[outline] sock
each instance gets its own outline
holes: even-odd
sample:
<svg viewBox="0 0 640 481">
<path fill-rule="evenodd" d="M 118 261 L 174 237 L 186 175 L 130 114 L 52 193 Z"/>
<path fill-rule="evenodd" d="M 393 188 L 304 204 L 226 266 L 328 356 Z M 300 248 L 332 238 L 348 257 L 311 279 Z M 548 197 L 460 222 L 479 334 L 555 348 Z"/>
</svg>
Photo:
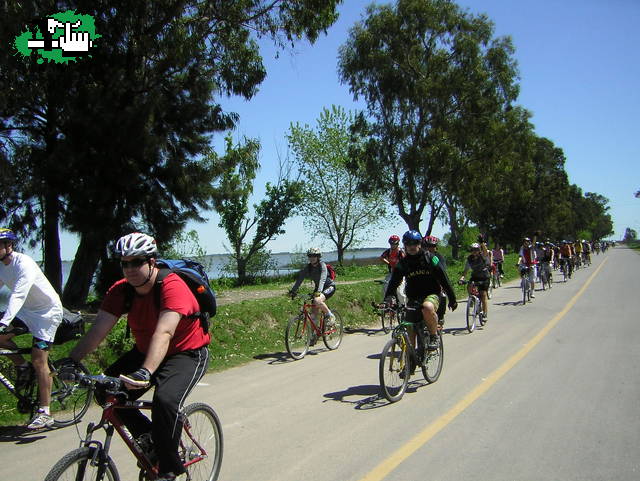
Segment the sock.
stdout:
<svg viewBox="0 0 640 481">
<path fill-rule="evenodd" d="M 47 415 L 50 415 L 50 407 L 48 406 L 41 406 L 38 410 L 38 412 L 43 413 Z"/>
</svg>

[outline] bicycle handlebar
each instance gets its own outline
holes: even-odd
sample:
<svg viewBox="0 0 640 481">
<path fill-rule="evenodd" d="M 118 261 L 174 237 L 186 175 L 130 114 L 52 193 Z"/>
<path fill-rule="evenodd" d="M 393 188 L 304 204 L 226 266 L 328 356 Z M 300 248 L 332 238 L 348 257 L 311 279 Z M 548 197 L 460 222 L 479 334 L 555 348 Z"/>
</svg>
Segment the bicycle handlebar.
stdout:
<svg viewBox="0 0 640 481">
<path fill-rule="evenodd" d="M 105 391 L 113 394 L 124 393 L 126 394 L 126 390 L 123 390 L 123 381 L 119 378 L 107 376 L 103 374 L 97 375 L 88 375 L 81 373 L 76 373 L 76 379 L 81 386 L 89 388 L 98 386 L 105 389 Z"/>
</svg>

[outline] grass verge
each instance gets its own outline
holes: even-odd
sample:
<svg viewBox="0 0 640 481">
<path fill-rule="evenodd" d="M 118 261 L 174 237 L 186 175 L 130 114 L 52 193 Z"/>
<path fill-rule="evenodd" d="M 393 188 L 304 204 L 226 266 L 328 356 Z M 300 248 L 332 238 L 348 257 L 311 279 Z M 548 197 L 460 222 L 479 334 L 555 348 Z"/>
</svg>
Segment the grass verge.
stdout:
<svg viewBox="0 0 640 481">
<path fill-rule="evenodd" d="M 256 359 L 287 357 L 284 341 L 284 333 L 287 321 L 298 312 L 301 301 L 293 301 L 284 295 L 293 282 L 291 278 L 277 280 L 270 284 L 261 284 L 258 288 L 281 290 L 283 295 L 265 299 L 250 300 L 219 306 L 217 316 L 212 320 L 210 350 L 211 354 L 210 371 L 217 371 L 240 365 Z M 381 286 L 370 279 L 382 279 L 386 272 L 384 267 L 379 265 L 354 266 L 337 267 L 338 281 L 360 281 L 355 283 L 339 285 L 336 294 L 330 301 L 330 305 L 341 313 L 346 331 L 369 326 L 376 326 L 378 322 L 377 315 L 370 302 L 381 300 Z M 131 348 L 133 341 L 125 335 L 125 321 L 121 319 L 96 352 L 87 357 L 85 363 L 92 373 L 101 372 L 123 353 Z M 0 425 L 22 424 L 27 418 L 15 411 L 16 400 L 4 388 L 0 388 Z M 448 272 L 459 300 L 466 298 L 465 288 L 456 284 L 464 264 L 448 261 Z M 506 255 L 504 266 L 505 281 L 518 276 L 515 266 L 517 254 Z M 68 355 L 75 343 L 71 342 L 61 346 L 54 346 L 51 353 L 52 359 L 59 359 Z M 29 346 L 31 341 L 30 336 L 24 336 L 16 342 L 21 346 Z M 4 356 L 0 356 L 0 368 L 5 369 L 9 361 Z"/>
</svg>

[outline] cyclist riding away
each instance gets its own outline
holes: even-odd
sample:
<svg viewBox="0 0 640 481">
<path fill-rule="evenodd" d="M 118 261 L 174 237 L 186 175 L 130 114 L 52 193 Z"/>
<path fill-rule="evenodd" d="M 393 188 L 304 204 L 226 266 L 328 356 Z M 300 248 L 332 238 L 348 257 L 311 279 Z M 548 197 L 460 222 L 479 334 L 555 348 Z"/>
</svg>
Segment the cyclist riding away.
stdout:
<svg viewBox="0 0 640 481">
<path fill-rule="evenodd" d="M 490 258 L 482 255 L 480 243 L 473 243 L 470 247 L 471 253 L 467 258 L 465 266 L 460 281 L 464 281 L 467 272 L 471 270 L 471 281 L 475 283 L 479 291 L 482 309 L 484 313 L 484 319 L 488 321 L 488 292 L 490 280 L 490 271 L 491 263 Z M 468 284 L 468 291 L 471 296 L 471 286 Z"/>
<path fill-rule="evenodd" d="M 173 480 L 185 470 L 178 453 L 178 446 L 182 429 L 179 413 L 183 403 L 190 392 L 207 370 L 208 364 L 210 336 L 196 315 L 200 310 L 197 300 L 185 282 L 175 273 L 168 274 L 161 283 L 155 283 L 160 270 L 156 263 L 158 252 L 155 240 L 151 236 L 141 233 L 132 233 L 119 238 L 115 249 L 125 277 L 112 285 L 105 297 L 89 332 L 81 339 L 65 361 L 65 365 L 70 368 L 97 348 L 123 314 L 128 313 L 127 320 L 135 341 L 135 346 L 104 371 L 106 375 L 120 377 L 129 391 L 129 399 L 136 400 L 155 385 L 151 421 L 137 409 L 123 410 L 118 414 L 140 446 L 148 443 L 149 435 L 159 460 L 159 481 Z"/>
<path fill-rule="evenodd" d="M 537 263 L 537 259 L 535 250 L 532 245 L 531 238 L 525 237 L 519 252 L 519 258 L 517 263 L 519 267 L 521 276 L 528 275 L 529 281 L 531 285 L 531 298 L 535 298 L 534 292 L 535 290 L 535 266 Z"/>
<path fill-rule="evenodd" d="M 14 327 L 26 327 L 33 336 L 31 356 L 32 365 L 19 355 L 8 356 L 16 367 L 16 389 L 21 389 L 29 382 L 34 372 L 38 383 L 39 408 L 32 419 L 25 425 L 29 429 L 41 429 L 53 425 L 53 419 L 50 413 L 51 390 L 52 382 L 51 375 L 48 365 L 48 353 L 54 339 L 56 331 L 62 320 L 63 310 L 60 298 L 35 261 L 25 254 L 13 250 L 18 239 L 14 232 L 3 227 L 0 231 L 0 288 L 5 284 L 11 291 L 6 310 L 0 319 L 0 347 L 11 349 L 18 349 L 12 338 Z"/>
<path fill-rule="evenodd" d="M 449 308 L 454 311 L 457 307 L 456 296 L 446 273 L 441 266 L 438 258 L 431 253 L 423 251 L 421 247 L 422 237 L 418 231 L 410 230 L 405 233 L 402 239 L 405 249 L 406 257 L 399 262 L 394 270 L 385 295 L 387 297 L 393 294 L 403 278 L 406 278 L 406 293 L 410 304 L 417 304 L 421 306 L 421 311 L 408 311 L 408 315 L 416 315 L 420 312 L 430 335 L 427 346 L 427 350 L 437 350 L 439 343 L 437 332 L 437 314 L 441 301 L 440 294 L 443 289 L 447 294 Z M 415 343 L 416 334 L 412 331 L 411 342 Z"/>
<path fill-rule="evenodd" d="M 501 278 L 505 277 L 504 276 L 503 264 L 504 260 L 504 251 L 497 242 L 492 252 L 493 261 Z"/>
<path fill-rule="evenodd" d="M 392 235 L 388 240 L 390 247 L 383 252 L 380 257 L 381 261 L 387 265 L 388 269 L 388 273 L 384 280 L 383 289 L 383 298 L 393 270 L 400 260 L 405 257 L 405 252 L 399 247 L 400 241 L 400 237 L 396 235 Z M 400 305 L 406 305 L 405 286 L 405 281 L 403 279 L 396 292 L 396 299 Z"/>
<path fill-rule="evenodd" d="M 313 305 L 313 317 L 318 320 L 320 311 L 324 313 L 325 317 L 325 322 L 330 323 L 335 322 L 335 317 L 325 302 L 334 295 L 336 288 L 335 282 L 329 275 L 326 263 L 321 260 L 321 252 L 319 248 L 313 247 L 307 250 L 307 255 L 309 262 L 304 268 L 299 271 L 297 278 L 289 293 L 292 298 L 296 296 L 300 286 L 305 279 L 310 279 L 314 282 Z M 316 340 L 315 331 L 312 334 L 311 346 Z"/>
</svg>

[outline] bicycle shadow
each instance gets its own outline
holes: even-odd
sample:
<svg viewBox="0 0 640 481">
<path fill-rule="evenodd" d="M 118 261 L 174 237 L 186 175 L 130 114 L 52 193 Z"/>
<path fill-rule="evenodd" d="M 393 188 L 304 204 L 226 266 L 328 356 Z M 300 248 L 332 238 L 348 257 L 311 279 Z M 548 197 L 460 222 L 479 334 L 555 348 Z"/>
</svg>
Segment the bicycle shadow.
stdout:
<svg viewBox="0 0 640 481">
<path fill-rule="evenodd" d="M 345 334 L 364 334 L 370 336 L 385 335 L 386 333 L 380 328 L 365 328 L 345 327 L 344 330 Z"/>
<path fill-rule="evenodd" d="M 380 394 L 380 385 L 361 385 L 350 387 L 342 391 L 338 391 L 324 394 L 324 398 L 323 402 L 335 401 L 354 405 L 354 409 L 359 410 L 366 410 L 378 408 L 389 403 Z M 361 397 L 362 398 L 352 399 L 346 399 L 353 396 Z"/>
<path fill-rule="evenodd" d="M 253 359 L 260 360 L 268 360 L 267 364 L 274 365 L 278 365 L 291 363 L 297 361 L 291 357 L 287 351 L 282 352 L 266 353 L 260 354 L 253 356 Z M 329 352 L 329 349 L 317 345 L 314 347 L 310 347 L 308 352 L 306 353 L 305 357 L 315 356 L 324 352 Z"/>
<path fill-rule="evenodd" d="M 14 443 L 17 445 L 30 444 L 47 437 L 45 433 L 47 433 L 51 430 L 45 430 L 35 431 L 27 429 L 25 426 L 0 426 L 0 443 Z"/>
<path fill-rule="evenodd" d="M 266 353 L 260 354 L 253 356 L 253 359 L 260 360 L 267 360 L 267 363 L 273 365 L 286 364 L 295 361 L 287 352 L 276 352 L 272 353 Z"/>
</svg>

